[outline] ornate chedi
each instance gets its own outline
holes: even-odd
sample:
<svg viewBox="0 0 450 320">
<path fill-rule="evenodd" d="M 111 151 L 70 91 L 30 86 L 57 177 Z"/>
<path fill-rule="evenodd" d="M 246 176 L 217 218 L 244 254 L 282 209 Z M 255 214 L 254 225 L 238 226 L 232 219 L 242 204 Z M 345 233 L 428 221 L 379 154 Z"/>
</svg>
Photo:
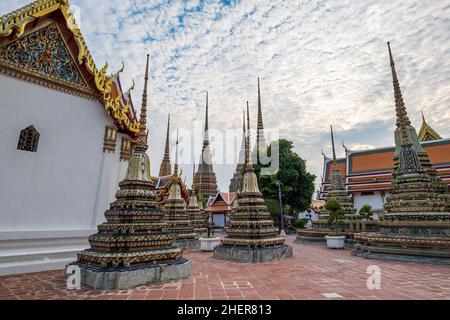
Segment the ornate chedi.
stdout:
<svg viewBox="0 0 450 320">
<path fill-rule="evenodd" d="M 77 266 L 81 268 L 82 284 L 88 287 L 96 289 L 125 289 L 145 284 L 178 279 L 190 276 L 191 272 L 191 265 L 190 261 L 182 257 L 182 250 L 172 245 L 174 238 L 167 230 L 167 224 L 163 221 L 163 214 L 156 201 L 156 192 L 150 175 L 150 161 L 146 152 L 148 148 L 146 123 L 147 119 L 147 91 L 149 56 L 147 56 L 147 65 L 140 121 L 140 131 L 132 154 L 129 160 L 129 164 L 125 179 L 119 185 L 120 189 L 116 195 L 117 200 L 111 204 L 105 215 L 107 222 L 98 226 L 98 233 L 89 237 L 91 248 L 79 253 L 77 262 L 67 268 Z"/>
<path fill-rule="evenodd" d="M 336 152 L 334 138 L 333 128 L 331 125 L 331 134 L 333 158 L 333 169 L 330 189 L 325 200 L 334 199 L 339 202 L 341 209 L 345 214 L 345 226 L 347 230 L 347 238 L 352 238 L 351 230 L 352 221 L 360 219 L 358 215 L 356 215 L 357 210 L 354 206 L 352 198 L 348 193 L 345 188 L 342 176 L 337 164 Z M 300 243 L 325 243 L 325 236 L 331 231 L 326 223 L 329 215 L 326 209 L 323 209 L 319 214 L 319 220 L 314 223 L 314 228 L 310 230 L 305 229 L 299 230 L 299 234 L 295 242 Z"/>
<path fill-rule="evenodd" d="M 246 144 L 246 135 L 245 114 L 245 110 L 243 113 L 243 132 L 241 148 L 239 155 L 239 159 L 232 179 L 229 188 L 229 192 L 237 192 L 241 189 L 242 185 L 243 176 L 245 165 L 245 151 L 247 147 Z"/>
<path fill-rule="evenodd" d="M 159 175 L 159 177 L 169 176 L 173 173 L 171 172 L 170 151 L 170 115 L 169 113 L 168 119 L 167 130 L 165 148 L 164 154 L 160 168 Z"/>
<path fill-rule="evenodd" d="M 450 214 L 448 210 L 449 196 L 436 191 L 434 177 L 423 163 L 411 137 L 410 122 L 402 96 L 389 43 L 388 44 L 393 81 L 397 121 L 396 140 L 396 146 L 399 150 L 398 163 L 393 174 L 394 178 L 391 187 L 391 193 L 388 197 L 385 207 L 387 213 L 381 223 L 381 229 L 379 233 L 364 233 L 354 236 L 358 242 L 352 254 L 368 258 L 373 258 L 434 263 L 450 264 Z"/>
<path fill-rule="evenodd" d="M 170 233 L 174 235 L 175 239 L 174 243 L 177 247 L 185 249 L 194 249 L 200 247 L 200 243 L 196 238 L 197 235 L 191 223 L 190 217 L 186 210 L 185 202 L 181 195 L 181 188 L 180 184 L 182 183 L 181 178 L 178 173 L 178 139 L 177 137 L 176 152 L 176 161 L 174 167 L 174 172 L 170 187 L 169 188 L 169 194 L 164 204 L 164 209 L 165 215 L 164 220 L 167 222 Z"/>
<path fill-rule="evenodd" d="M 207 225 L 208 218 L 203 209 L 201 211 L 195 190 L 192 187 L 189 203 L 186 209 L 186 212 L 190 219 L 191 223 L 198 238 L 203 236 L 208 232 Z M 195 171 L 195 164 L 194 166 L 194 173 Z"/>
<path fill-rule="evenodd" d="M 194 189 L 201 193 L 204 199 L 207 199 L 211 196 L 216 196 L 218 191 L 216 175 L 213 169 L 212 158 L 210 147 L 209 136 L 208 112 L 209 106 L 208 94 L 207 92 L 206 103 L 206 110 L 205 125 L 204 138 L 200 162 L 197 173 L 195 174 L 194 181 Z"/>
<path fill-rule="evenodd" d="M 292 248 L 285 244 L 285 239 L 279 236 L 278 228 L 276 228 L 259 189 L 257 177 L 254 171 L 249 150 L 247 147 L 246 158 L 246 171 L 244 175 L 243 184 L 241 191 L 238 195 L 238 201 L 237 205 L 231 213 L 227 227 L 225 229 L 227 236 L 222 240 L 221 245 L 215 248 L 214 253 L 214 257 L 218 259 L 231 260 L 250 263 L 260 263 L 293 256 Z M 250 140 L 250 135 L 248 131 L 247 143 Z"/>
</svg>

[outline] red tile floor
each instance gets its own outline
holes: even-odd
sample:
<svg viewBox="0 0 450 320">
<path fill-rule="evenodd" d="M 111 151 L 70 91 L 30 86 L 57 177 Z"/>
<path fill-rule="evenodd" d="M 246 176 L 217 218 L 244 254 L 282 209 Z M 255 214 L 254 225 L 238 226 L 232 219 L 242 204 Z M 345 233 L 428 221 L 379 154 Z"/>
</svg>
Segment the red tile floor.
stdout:
<svg viewBox="0 0 450 320">
<path fill-rule="evenodd" d="M 210 299 L 267 299 L 271 300 L 284 299 L 450 299 L 450 267 L 446 266 L 362 259 L 351 255 L 349 250 L 339 251 L 332 250 L 320 245 L 301 245 L 293 243 L 294 237 L 288 237 L 287 242 L 294 247 L 294 258 L 269 263 L 254 265 L 220 261 L 213 258 L 211 253 L 205 253 L 198 251 L 188 251 L 183 254 L 193 262 L 192 276 L 188 279 L 164 284 L 143 286 L 130 290 L 112 291 L 70 290 L 66 289 L 66 283 L 62 270 L 20 275 L 0 277 L 0 300 L 7 299 L 131 299 L 135 300 L 148 299 L 178 299 L 182 300 L 197 299 L 203 300 Z M 366 282 L 369 275 L 366 268 L 371 265 L 377 265 L 381 271 L 381 289 L 368 290 Z"/>
</svg>

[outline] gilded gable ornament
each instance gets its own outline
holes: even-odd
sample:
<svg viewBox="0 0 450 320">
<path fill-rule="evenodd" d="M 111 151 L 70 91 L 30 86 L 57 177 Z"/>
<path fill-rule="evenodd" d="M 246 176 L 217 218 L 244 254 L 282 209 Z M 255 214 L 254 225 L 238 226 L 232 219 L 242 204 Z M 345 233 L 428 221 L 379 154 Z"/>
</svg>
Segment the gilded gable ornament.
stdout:
<svg viewBox="0 0 450 320">
<path fill-rule="evenodd" d="M 13 42 L 8 44 L 0 49 L 0 60 L 27 74 L 40 76 L 52 81 L 74 86 L 79 89 L 89 90 L 68 49 L 56 25 L 52 24 L 27 35 Z"/>
</svg>

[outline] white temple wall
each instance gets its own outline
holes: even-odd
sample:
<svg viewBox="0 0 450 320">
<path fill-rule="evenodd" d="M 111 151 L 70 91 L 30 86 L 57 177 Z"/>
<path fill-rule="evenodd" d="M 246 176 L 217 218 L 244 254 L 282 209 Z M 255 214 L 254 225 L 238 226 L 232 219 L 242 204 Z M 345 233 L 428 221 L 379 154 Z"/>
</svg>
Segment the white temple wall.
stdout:
<svg viewBox="0 0 450 320">
<path fill-rule="evenodd" d="M 116 200 L 115 196 L 117 191 L 119 188 L 119 183 L 125 178 L 126 172 L 128 168 L 128 161 L 120 160 L 120 151 L 122 138 L 124 134 L 118 132 L 116 151 L 114 155 L 114 164 L 113 169 L 111 175 L 110 191 L 108 203 L 110 203 Z"/>
<path fill-rule="evenodd" d="M 120 143 L 117 144 L 115 154 L 102 153 L 105 125 L 112 125 L 112 119 L 107 116 L 100 103 L 50 89 L 0 74 L 0 148 L 0 204 L 0 274 L 27 272 L 44 270 L 63 267 L 66 262 L 74 259 L 77 251 L 88 247 L 87 236 L 97 231 L 95 226 L 104 220 L 104 212 L 111 198 L 111 184 L 117 182 L 112 173 L 119 170 Z M 20 131 L 33 124 L 40 134 L 38 149 L 36 153 L 16 150 Z"/>
<path fill-rule="evenodd" d="M 383 198 L 380 192 L 373 192 L 373 195 L 362 195 L 361 192 L 356 192 L 358 193 L 353 193 L 353 199 L 355 208 L 357 208 L 358 212 L 363 206 L 367 204 L 371 206 L 373 211 L 378 210 L 383 210 L 386 196 L 385 194 Z"/>
</svg>

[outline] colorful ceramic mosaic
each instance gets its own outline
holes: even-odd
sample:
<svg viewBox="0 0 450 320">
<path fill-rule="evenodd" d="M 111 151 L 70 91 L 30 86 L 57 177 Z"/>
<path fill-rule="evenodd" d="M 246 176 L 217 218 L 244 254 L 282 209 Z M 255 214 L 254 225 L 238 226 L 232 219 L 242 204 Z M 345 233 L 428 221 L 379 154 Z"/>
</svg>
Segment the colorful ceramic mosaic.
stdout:
<svg viewBox="0 0 450 320">
<path fill-rule="evenodd" d="M 175 237 L 167 230 L 168 226 L 163 220 L 164 214 L 158 205 L 156 191 L 150 175 L 150 161 L 147 153 L 147 134 L 146 130 L 147 104 L 147 93 L 149 58 L 147 56 L 147 65 L 142 103 L 140 127 L 141 128 L 137 142 L 129 161 L 129 165 L 125 179 L 119 185 L 120 189 L 116 194 L 116 199 L 105 213 L 106 222 L 98 226 L 98 233 L 89 237 L 91 248 L 78 254 L 78 264 L 109 269 L 137 267 L 165 263 L 174 262 L 182 258 L 182 250 L 171 245 Z"/>
<path fill-rule="evenodd" d="M 403 99 L 390 47 L 388 43 L 393 82 L 397 120 L 398 133 L 396 141 L 399 150 L 398 163 L 395 169 L 391 190 L 385 207 L 387 211 L 379 233 L 364 233 L 355 237 L 359 243 L 353 254 L 370 257 L 374 254 L 378 257 L 384 257 L 390 259 L 441 263 L 450 264 L 450 213 L 447 208 L 450 198 L 447 194 L 437 192 L 433 175 L 430 174 L 429 168 L 423 166 L 419 153 L 415 147 L 410 132 L 411 125 Z"/>
</svg>

